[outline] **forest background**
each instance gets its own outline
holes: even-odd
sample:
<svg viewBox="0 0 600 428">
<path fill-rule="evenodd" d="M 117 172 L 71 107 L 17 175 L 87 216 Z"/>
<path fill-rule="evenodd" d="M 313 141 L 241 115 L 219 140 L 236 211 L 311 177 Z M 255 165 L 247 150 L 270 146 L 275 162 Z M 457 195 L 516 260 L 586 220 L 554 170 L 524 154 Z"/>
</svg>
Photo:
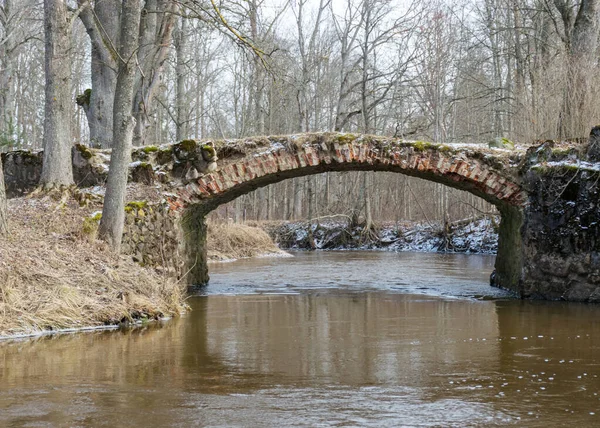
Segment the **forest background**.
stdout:
<svg viewBox="0 0 600 428">
<path fill-rule="evenodd" d="M 599 0 L 487 0 L 465 1 L 323 0 L 241 0 L 237 1 L 165 0 L 125 1 L 105 0 L 0 0 L 0 151 L 46 148 L 48 155 L 61 152 L 48 142 L 52 135 L 43 129 L 49 111 L 62 111 L 58 133 L 63 148 L 78 143 L 105 148 L 112 147 L 114 101 L 121 62 L 129 64 L 133 94 L 133 145 L 158 145 L 188 138 L 215 139 L 321 131 L 364 133 L 444 143 L 485 144 L 500 137 L 525 144 L 540 140 L 585 137 L 600 116 L 598 58 Z M 493 212 L 493 207 L 472 195 L 434 183 L 391 173 L 345 172 L 297 178 L 256 190 L 217 210 L 211 217 L 241 222 L 245 220 L 302 220 L 342 214 L 362 222 L 417 220 L 444 221 Z M 67 93 L 60 108 L 45 108 L 49 80 L 45 31 L 63 37 L 54 41 L 53 54 L 68 66 L 69 75 L 60 78 Z M 120 54 L 127 30 L 121 17 L 128 12 L 141 23 L 127 63 Z"/>
</svg>

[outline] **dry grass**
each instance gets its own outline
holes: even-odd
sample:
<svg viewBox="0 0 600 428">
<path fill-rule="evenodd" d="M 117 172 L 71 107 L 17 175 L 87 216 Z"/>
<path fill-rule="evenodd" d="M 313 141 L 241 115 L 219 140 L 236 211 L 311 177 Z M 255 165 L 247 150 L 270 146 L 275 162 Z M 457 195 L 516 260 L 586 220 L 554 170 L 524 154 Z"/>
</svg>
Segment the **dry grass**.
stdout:
<svg viewBox="0 0 600 428">
<path fill-rule="evenodd" d="M 210 222 L 208 226 L 207 246 L 208 250 L 208 258 L 213 261 L 251 257 L 267 254 L 274 254 L 285 253 L 279 249 L 269 236 L 263 229 L 246 225 L 231 223 L 224 223 Z"/>
<path fill-rule="evenodd" d="M 117 323 L 124 320 L 152 318 L 174 315 L 184 310 L 184 287 L 173 280 L 157 274 L 153 270 L 142 268 L 127 257 L 113 254 L 99 241 L 90 242 L 82 233 L 82 221 L 94 208 L 81 209 L 75 202 L 69 200 L 64 205 L 49 197 L 41 198 L 20 198 L 9 201 L 9 236 L 0 241 L 0 336 L 34 333 L 42 331 Z"/>
</svg>

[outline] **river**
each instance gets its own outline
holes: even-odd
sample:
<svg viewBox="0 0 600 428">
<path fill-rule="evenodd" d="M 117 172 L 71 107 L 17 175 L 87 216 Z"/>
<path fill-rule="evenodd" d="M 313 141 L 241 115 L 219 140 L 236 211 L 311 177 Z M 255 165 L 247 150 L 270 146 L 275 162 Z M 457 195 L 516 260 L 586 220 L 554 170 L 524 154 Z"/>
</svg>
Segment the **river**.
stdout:
<svg viewBox="0 0 600 428">
<path fill-rule="evenodd" d="M 181 318 L 140 327 L 0 342 L 0 426 L 239 426 L 248 427 L 311 426 L 471 426 L 512 425 L 528 427 L 600 426 L 600 306 L 558 302 L 521 301 L 487 285 L 494 258 L 487 256 L 370 252 L 295 253 L 293 258 L 255 259 L 211 265 L 211 286 L 188 300 L 193 311 Z"/>
</svg>

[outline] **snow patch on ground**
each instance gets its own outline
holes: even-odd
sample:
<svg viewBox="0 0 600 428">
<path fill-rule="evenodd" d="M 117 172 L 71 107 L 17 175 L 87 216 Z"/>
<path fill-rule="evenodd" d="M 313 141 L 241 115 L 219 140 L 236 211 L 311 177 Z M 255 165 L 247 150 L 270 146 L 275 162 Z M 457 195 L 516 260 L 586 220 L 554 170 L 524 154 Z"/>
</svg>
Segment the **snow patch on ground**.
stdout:
<svg viewBox="0 0 600 428">
<path fill-rule="evenodd" d="M 440 224 L 431 225 L 416 223 L 398 225 L 392 224 L 385 225 L 378 230 L 378 239 L 371 239 L 360 227 L 350 228 L 344 223 L 332 221 L 318 224 L 296 223 L 284 223 L 268 231 L 276 242 L 284 249 L 369 250 L 376 250 L 426 252 L 452 252 L 461 253 L 496 254 L 498 236 L 497 229 L 500 219 L 492 218 L 484 218 L 462 223 L 458 226 L 451 227 L 445 234 Z M 309 226 L 312 233 L 314 245 L 310 242 L 309 233 Z"/>
<path fill-rule="evenodd" d="M 549 167 L 565 167 L 563 166 L 572 167 L 576 167 L 581 170 L 584 170 L 596 172 L 600 172 L 600 163 L 595 163 L 584 161 L 574 160 L 570 160 L 556 161 L 551 161 L 544 164 Z M 538 167 L 542 166 L 541 164 L 537 164 L 532 167 Z"/>
</svg>

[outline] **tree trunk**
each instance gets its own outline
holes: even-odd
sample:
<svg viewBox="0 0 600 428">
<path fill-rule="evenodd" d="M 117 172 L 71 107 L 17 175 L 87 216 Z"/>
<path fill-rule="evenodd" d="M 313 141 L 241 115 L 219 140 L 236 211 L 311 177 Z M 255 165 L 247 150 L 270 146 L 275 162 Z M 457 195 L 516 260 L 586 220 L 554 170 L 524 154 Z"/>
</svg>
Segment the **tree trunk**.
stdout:
<svg viewBox="0 0 600 428">
<path fill-rule="evenodd" d="M 590 87 L 592 83 L 592 78 L 597 72 L 597 54 L 600 13 L 600 0 L 581 0 L 574 20 L 571 2 L 566 0 L 555 0 L 555 5 L 561 16 L 565 30 L 564 38 L 569 56 L 567 61 L 567 74 L 568 86 L 564 90 L 564 96 L 559 123 L 559 138 L 566 138 L 582 137 L 586 135 L 594 120 L 594 113 L 590 106 L 593 101 L 590 97 Z"/>
<path fill-rule="evenodd" d="M 362 172 L 363 176 L 363 185 L 364 189 L 363 192 L 364 198 L 365 220 L 365 225 L 364 229 L 369 230 L 373 228 L 373 221 L 371 203 L 371 193 L 370 172 Z"/>
<path fill-rule="evenodd" d="M 175 39 L 176 59 L 176 140 L 181 141 L 189 137 L 188 127 L 189 113 L 188 106 L 189 98 L 186 89 L 186 63 L 187 59 L 186 55 L 187 45 L 187 18 L 181 18 L 179 26 L 177 30 Z"/>
<path fill-rule="evenodd" d="M 106 149 L 112 147 L 113 123 L 113 115 L 112 108 L 114 103 L 117 77 L 114 69 L 100 61 L 97 53 L 92 48 L 92 64 L 91 71 L 92 89 L 87 101 L 87 107 L 83 106 L 87 117 L 90 135 L 90 146 L 93 147 Z"/>
<path fill-rule="evenodd" d="M 242 216 L 243 210 L 242 198 L 241 196 L 237 198 L 236 198 L 234 202 L 234 222 L 237 223 L 241 223 L 243 220 L 243 214 Z"/>
<path fill-rule="evenodd" d="M 7 218 L 8 220 L 7 211 L 7 206 L 5 189 L 3 169 L 1 159 L 0 160 L 0 236 L 6 235 L 8 232 L 8 227 Z"/>
<path fill-rule="evenodd" d="M 301 180 L 300 178 L 293 178 L 294 183 L 293 190 L 294 194 L 293 201 L 293 212 L 292 214 L 293 220 L 300 220 L 302 216 L 302 202 L 303 190 Z"/>
<path fill-rule="evenodd" d="M 46 189 L 73 184 L 73 178 L 71 156 L 71 81 L 70 58 L 71 35 L 69 14 L 65 0 L 44 0 L 45 51 L 45 71 L 46 75 L 45 92 L 45 111 L 43 144 L 44 148 L 41 184 Z"/>
<path fill-rule="evenodd" d="M 146 144 L 146 132 L 150 124 L 150 117 L 156 92 L 161 83 L 164 70 L 164 65 L 170 49 L 178 4 L 169 0 L 146 0 L 141 16 L 139 35 L 139 48 L 136 52 L 138 63 L 142 70 L 135 82 L 134 91 L 133 114 L 136 121 L 134 129 L 133 144 L 138 147 Z"/>
<path fill-rule="evenodd" d="M 82 0 L 77 0 L 81 7 L 80 18 L 85 27 L 91 42 L 91 78 L 92 88 L 77 98 L 77 103 L 84 108 L 88 122 L 90 137 L 90 145 L 94 147 L 107 148 L 112 147 L 113 127 L 113 107 L 115 95 L 118 65 L 116 60 L 117 56 L 115 50 L 119 44 L 120 34 L 120 19 L 121 7 L 118 0 L 110 0 L 96 1 L 93 10 L 90 5 Z"/>
<path fill-rule="evenodd" d="M 135 53 L 138 43 L 140 16 L 139 9 L 141 0 L 124 0 L 122 8 L 121 21 L 121 40 L 119 48 L 119 56 L 120 60 L 113 111 L 113 146 L 101 222 L 99 228 L 99 237 L 107 242 L 115 252 L 119 252 L 121 243 L 124 224 L 124 210 L 128 170 L 128 166 L 131 160 L 132 139 L 135 121 L 132 115 L 132 106 L 136 73 L 136 66 Z"/>
<path fill-rule="evenodd" d="M 2 38 L 0 38 L 0 136 L 2 143 L 10 147 L 16 145 L 19 141 L 15 131 L 16 123 L 14 115 L 14 85 L 12 81 L 14 72 L 15 57 L 17 53 L 14 43 L 15 38 L 13 35 L 18 28 L 15 28 L 11 18 L 16 14 L 13 10 L 13 0 L 4 0 L 3 4 L 0 4 L 0 27 L 2 30 Z"/>
</svg>

